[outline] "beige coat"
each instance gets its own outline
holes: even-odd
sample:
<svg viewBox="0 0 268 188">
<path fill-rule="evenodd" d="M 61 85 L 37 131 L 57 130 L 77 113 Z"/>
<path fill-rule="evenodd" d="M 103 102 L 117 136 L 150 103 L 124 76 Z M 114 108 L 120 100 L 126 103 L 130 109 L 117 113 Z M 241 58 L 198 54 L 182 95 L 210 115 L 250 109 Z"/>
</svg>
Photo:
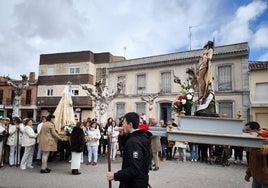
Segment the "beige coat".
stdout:
<svg viewBox="0 0 268 188">
<path fill-rule="evenodd" d="M 18 145 L 17 144 L 17 139 L 18 135 L 17 137 L 18 132 L 16 126 L 17 125 L 11 125 L 10 123 L 9 128 L 9 136 L 7 141 L 7 145 L 14 146 Z M 19 134 L 19 145 L 21 145 L 22 141 L 22 135 L 24 130 L 24 126 L 21 122 L 19 125 L 20 128 L 19 131 L 20 129 Z"/>
<path fill-rule="evenodd" d="M 152 152 L 157 152 L 161 151 L 161 147 L 160 136 L 152 136 L 151 139 L 151 148 Z"/>
<path fill-rule="evenodd" d="M 55 125 L 53 123 L 49 122 L 45 122 L 42 127 L 39 136 L 39 150 L 44 151 L 57 151 L 57 140 L 62 138 L 58 135 L 55 129 Z"/>
</svg>

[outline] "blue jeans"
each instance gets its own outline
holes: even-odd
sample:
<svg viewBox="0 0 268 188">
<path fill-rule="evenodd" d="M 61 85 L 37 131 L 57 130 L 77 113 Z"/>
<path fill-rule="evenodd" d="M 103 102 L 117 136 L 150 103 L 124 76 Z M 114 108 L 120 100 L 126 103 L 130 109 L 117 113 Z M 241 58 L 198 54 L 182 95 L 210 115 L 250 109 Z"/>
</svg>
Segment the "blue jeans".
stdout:
<svg viewBox="0 0 268 188">
<path fill-rule="evenodd" d="M 189 144 L 190 148 L 191 156 L 191 160 L 198 160 L 198 145 L 196 144 Z"/>
<path fill-rule="evenodd" d="M 161 145 L 162 151 L 161 152 L 161 156 L 160 157 L 162 158 L 166 158 L 167 157 L 166 150 L 167 149 L 166 144 L 162 144 L 164 145 Z"/>
<path fill-rule="evenodd" d="M 268 188 L 268 184 L 261 184 L 257 183 L 253 178 L 252 187 L 253 188 Z"/>
</svg>

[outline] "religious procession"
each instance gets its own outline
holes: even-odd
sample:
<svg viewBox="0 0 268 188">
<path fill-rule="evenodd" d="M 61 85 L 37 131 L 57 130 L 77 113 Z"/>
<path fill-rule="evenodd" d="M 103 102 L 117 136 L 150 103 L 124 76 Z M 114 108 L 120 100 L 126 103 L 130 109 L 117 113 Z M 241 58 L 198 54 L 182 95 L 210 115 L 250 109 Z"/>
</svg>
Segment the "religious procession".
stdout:
<svg viewBox="0 0 268 188">
<path fill-rule="evenodd" d="M 40 174 L 49 174 L 53 169 L 50 161 L 63 161 L 70 166 L 70 175 L 82 175 L 81 165 L 98 167 L 98 161 L 100 157 L 106 157 L 108 166 L 106 176 L 110 188 L 112 181 L 119 181 L 122 188 L 140 188 L 151 187 L 149 181 L 149 171 L 161 171 L 160 161 L 176 160 L 183 162 L 189 161 L 193 163 L 200 162 L 230 166 L 230 158 L 234 158 L 233 164 L 247 165 L 244 179 L 249 182 L 252 177 L 252 184 L 268 187 L 267 171 L 268 165 L 268 145 L 264 143 L 268 136 L 268 131 L 261 128 L 259 123 L 255 121 L 250 121 L 244 124 L 241 118 L 241 114 L 237 114 L 237 119 L 229 119 L 216 112 L 215 95 L 211 65 L 214 47 L 214 41 L 208 41 L 205 45 L 196 70 L 187 69 L 187 79 L 184 83 L 180 78 L 174 75 L 174 82 L 180 85 L 181 90 L 180 94 L 173 104 L 172 111 L 178 115 L 179 122 L 172 118 L 168 120 L 158 119 L 152 112 L 155 101 L 161 93 L 155 95 L 141 96 L 141 100 L 148 104 L 149 114 L 133 112 L 125 112 L 120 118 L 110 117 L 103 121 L 109 105 L 113 99 L 119 96 L 125 86 L 124 80 L 117 82 L 115 91 L 110 92 L 104 82 L 100 81 L 96 82 L 95 90 L 81 83 L 81 88 L 87 93 L 94 103 L 95 116 L 80 120 L 74 113 L 71 91 L 71 83 L 67 83 L 60 100 L 54 112 L 40 118 L 40 122 L 34 122 L 31 117 L 21 117 L 19 108 L 21 93 L 28 86 L 27 76 L 22 75 L 23 83 L 15 85 L 9 77 L 5 77 L 7 84 L 13 87 L 15 94 L 13 105 L 12 117 L 0 117 L 0 148 L 1 158 L 0 162 L 1 168 L 18 167 L 23 171 L 37 167 Z M 116 172 L 111 169 L 111 165 L 118 157 L 122 158 L 122 168 Z M 194 101 L 196 91 L 198 89 L 198 96 Z M 201 128 L 200 123 L 206 124 Z M 243 158 L 245 152 L 247 158 Z"/>
</svg>

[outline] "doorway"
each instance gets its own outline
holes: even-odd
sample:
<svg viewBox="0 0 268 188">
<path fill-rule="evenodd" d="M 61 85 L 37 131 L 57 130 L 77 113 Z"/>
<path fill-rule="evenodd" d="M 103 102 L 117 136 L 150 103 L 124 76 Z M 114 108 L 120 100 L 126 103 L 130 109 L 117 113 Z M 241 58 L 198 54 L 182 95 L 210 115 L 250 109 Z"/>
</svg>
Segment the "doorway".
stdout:
<svg viewBox="0 0 268 188">
<path fill-rule="evenodd" d="M 171 105 L 173 104 L 169 103 L 160 103 L 160 119 L 158 120 L 164 120 L 164 121 L 166 125 L 168 121 L 171 120 Z"/>
</svg>

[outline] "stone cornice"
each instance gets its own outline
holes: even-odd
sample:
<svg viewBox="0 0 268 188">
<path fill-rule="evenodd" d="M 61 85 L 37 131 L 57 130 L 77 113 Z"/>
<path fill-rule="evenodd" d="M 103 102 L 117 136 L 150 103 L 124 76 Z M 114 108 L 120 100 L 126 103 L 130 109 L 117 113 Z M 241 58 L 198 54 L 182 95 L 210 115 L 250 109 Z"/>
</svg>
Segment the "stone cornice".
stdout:
<svg viewBox="0 0 268 188">
<path fill-rule="evenodd" d="M 141 69 L 148 69 L 157 67 L 168 66 L 174 66 L 179 64 L 181 65 L 188 64 L 197 63 L 199 58 L 202 53 L 203 49 L 198 49 L 200 50 L 195 50 L 175 53 L 155 56 L 140 58 L 129 60 L 109 63 L 108 68 L 109 72 L 125 71 Z M 248 43 L 241 43 L 237 44 L 223 46 L 215 47 L 213 59 L 216 60 L 232 58 L 237 58 L 243 56 L 248 56 L 249 50 Z"/>
</svg>

